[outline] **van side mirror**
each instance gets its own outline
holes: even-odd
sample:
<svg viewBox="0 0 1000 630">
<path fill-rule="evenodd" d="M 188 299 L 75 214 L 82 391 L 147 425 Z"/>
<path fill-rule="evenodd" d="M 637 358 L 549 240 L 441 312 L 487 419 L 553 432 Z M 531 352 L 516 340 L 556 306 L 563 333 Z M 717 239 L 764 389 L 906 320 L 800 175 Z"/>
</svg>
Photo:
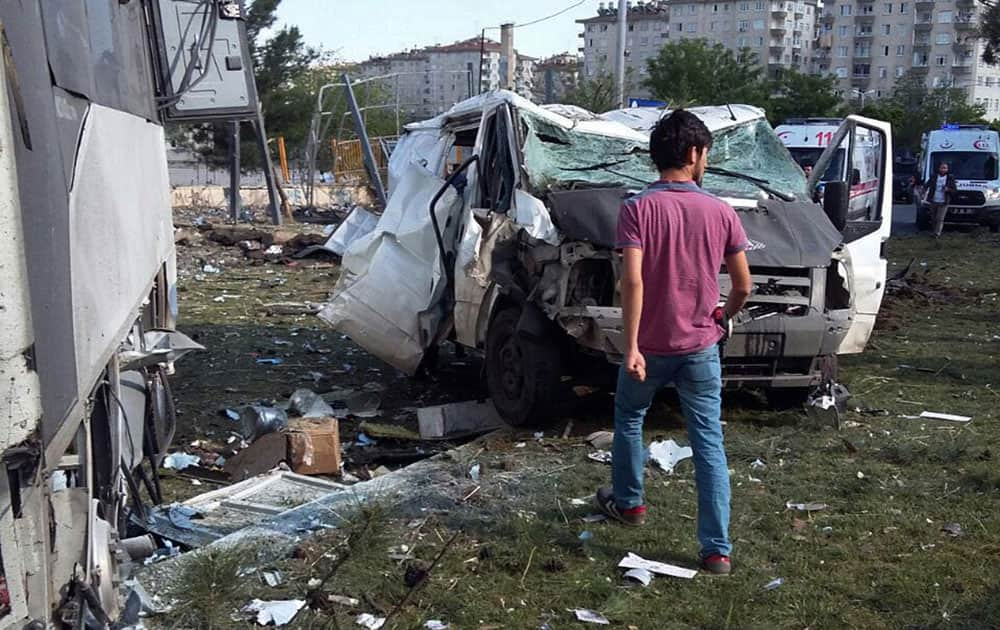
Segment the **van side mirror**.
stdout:
<svg viewBox="0 0 1000 630">
<path fill-rule="evenodd" d="M 823 196 L 823 203 L 824 211 L 834 226 L 839 231 L 843 231 L 846 227 L 849 209 L 850 193 L 849 195 L 850 188 L 846 182 L 840 181 L 832 181 L 825 184 Z"/>
</svg>

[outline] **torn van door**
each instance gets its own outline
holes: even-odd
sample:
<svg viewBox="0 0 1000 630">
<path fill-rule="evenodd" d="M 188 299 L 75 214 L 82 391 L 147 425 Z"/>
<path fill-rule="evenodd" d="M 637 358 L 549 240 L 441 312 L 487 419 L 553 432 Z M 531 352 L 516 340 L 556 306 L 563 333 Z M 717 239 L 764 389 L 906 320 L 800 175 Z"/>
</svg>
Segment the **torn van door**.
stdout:
<svg viewBox="0 0 1000 630">
<path fill-rule="evenodd" d="M 454 242 L 455 216 L 463 201 L 454 187 L 446 187 L 444 179 L 415 161 L 406 165 L 389 198 L 387 206 L 374 231 L 350 244 L 343 258 L 341 276 L 335 289 L 335 296 L 320 313 L 320 317 L 385 362 L 409 374 L 416 373 L 427 348 L 435 343 L 440 327 L 451 319 L 441 306 L 447 284 L 434 223 L 428 219 L 432 202 L 437 196 L 435 212 L 437 223 L 453 236 L 444 242 Z"/>
<path fill-rule="evenodd" d="M 884 293 L 887 275 L 887 261 L 884 254 L 884 244 L 890 236 L 892 216 L 892 142 L 889 123 L 851 115 L 841 127 L 817 164 L 809 182 L 811 190 L 816 190 L 820 183 L 820 178 L 832 163 L 842 160 L 839 177 L 824 183 L 822 191 L 824 210 L 844 236 L 844 248 L 849 256 L 851 291 L 853 298 L 853 319 L 848 333 L 837 350 L 838 354 L 852 354 L 862 352 L 872 332 Z M 847 149 L 842 158 L 837 155 L 845 145 Z"/>
</svg>

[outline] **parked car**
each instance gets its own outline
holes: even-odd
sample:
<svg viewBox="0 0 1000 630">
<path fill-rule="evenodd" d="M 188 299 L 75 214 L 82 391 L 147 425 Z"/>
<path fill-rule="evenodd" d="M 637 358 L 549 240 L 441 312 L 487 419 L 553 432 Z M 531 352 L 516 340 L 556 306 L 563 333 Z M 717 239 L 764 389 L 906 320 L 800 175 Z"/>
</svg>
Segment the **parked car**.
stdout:
<svg viewBox="0 0 1000 630">
<path fill-rule="evenodd" d="M 915 191 L 917 182 L 918 160 L 914 158 L 903 158 L 897 157 L 894 162 L 893 177 L 893 200 L 902 203 L 914 203 L 916 198 Z"/>
<path fill-rule="evenodd" d="M 624 110 L 599 117 L 577 108 L 539 106 L 503 90 L 470 99 L 435 119 L 408 126 L 389 164 L 389 202 L 374 232 L 352 243 L 344 256 L 341 278 L 321 317 L 375 355 L 407 373 L 415 373 L 435 346 L 447 341 L 484 352 L 486 383 L 497 410 L 515 424 L 543 421 L 558 407 L 561 389 L 574 379 L 585 379 L 596 364 L 620 363 L 624 345 L 618 281 L 622 262 L 613 245 L 621 201 L 658 178 L 648 152 L 648 130 L 663 110 Z M 836 355 L 862 352 L 872 331 L 885 286 L 887 264 L 881 253 L 891 226 L 891 188 L 877 183 L 891 177 L 891 133 L 887 123 L 851 116 L 834 135 L 830 147 L 850 146 L 836 180 L 825 183 L 825 208 L 813 201 L 813 193 L 837 152 L 823 153 L 809 182 L 757 107 L 735 105 L 692 109 L 707 124 L 714 136 L 704 188 L 728 201 L 737 210 L 750 240 L 749 258 L 755 290 L 724 352 L 724 378 L 728 386 L 766 386 L 777 399 L 804 399 L 808 390 L 835 376 Z M 870 207 L 851 206 L 861 172 L 875 182 Z M 728 276 L 719 270 L 723 295 L 728 292 Z M 472 156 L 456 165 L 458 155 Z"/>
</svg>

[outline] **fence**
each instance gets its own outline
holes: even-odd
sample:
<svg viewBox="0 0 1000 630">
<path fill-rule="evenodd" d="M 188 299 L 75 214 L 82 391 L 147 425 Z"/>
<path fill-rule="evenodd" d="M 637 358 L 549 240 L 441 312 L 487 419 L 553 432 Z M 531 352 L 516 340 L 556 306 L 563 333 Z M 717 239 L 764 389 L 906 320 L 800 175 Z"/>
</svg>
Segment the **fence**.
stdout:
<svg viewBox="0 0 1000 630">
<path fill-rule="evenodd" d="M 334 137 L 331 141 L 333 160 L 333 171 L 334 181 L 340 181 L 366 178 L 367 174 L 365 168 L 363 150 L 359 139 L 346 140 L 338 140 Z M 390 155 L 399 137 L 393 136 L 370 138 L 372 149 L 378 169 L 382 175 L 384 182 L 387 176 L 387 169 Z"/>
</svg>

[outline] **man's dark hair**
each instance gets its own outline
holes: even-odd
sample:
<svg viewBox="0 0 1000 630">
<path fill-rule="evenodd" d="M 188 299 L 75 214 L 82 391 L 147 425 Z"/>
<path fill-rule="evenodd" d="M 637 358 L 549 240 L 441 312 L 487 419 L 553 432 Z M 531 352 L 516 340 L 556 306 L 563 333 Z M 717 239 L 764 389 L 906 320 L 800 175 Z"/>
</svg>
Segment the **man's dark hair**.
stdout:
<svg viewBox="0 0 1000 630">
<path fill-rule="evenodd" d="M 712 137 L 706 125 L 696 115 L 682 109 L 678 109 L 659 121 L 651 134 L 650 143 L 650 154 L 659 171 L 675 168 L 683 168 L 687 163 L 687 156 L 690 148 L 695 147 L 699 150 L 711 147 Z"/>
</svg>

